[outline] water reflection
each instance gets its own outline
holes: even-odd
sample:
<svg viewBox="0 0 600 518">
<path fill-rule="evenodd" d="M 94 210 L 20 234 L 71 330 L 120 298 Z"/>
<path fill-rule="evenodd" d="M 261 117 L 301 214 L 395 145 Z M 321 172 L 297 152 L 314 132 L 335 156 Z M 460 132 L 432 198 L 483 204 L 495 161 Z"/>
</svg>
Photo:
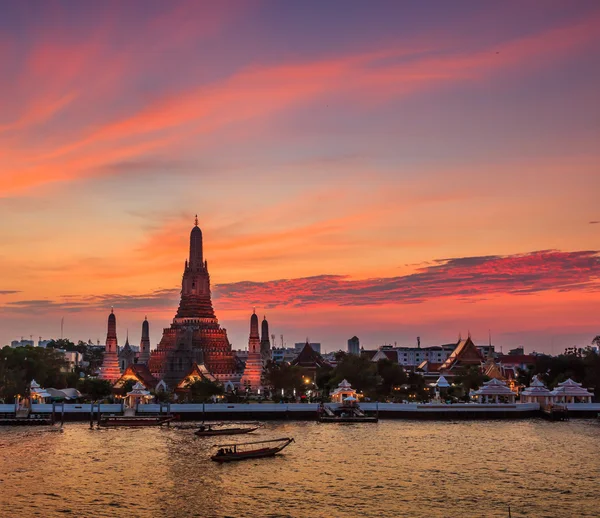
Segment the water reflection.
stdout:
<svg viewBox="0 0 600 518">
<path fill-rule="evenodd" d="M 598 423 L 590 420 L 559 423 L 533 421 L 437 422 L 383 421 L 377 424 L 340 425 L 296 422 L 268 423 L 255 438 L 265 439 L 292 436 L 297 440 L 280 457 L 220 465 L 209 461 L 210 447 L 224 438 L 195 437 L 192 430 L 167 429 L 120 429 L 90 430 L 86 424 L 66 424 L 64 431 L 0 427 L 0 516 L 157 516 L 309 516 L 313 517 L 344 516 L 380 517 L 385 516 L 506 516 L 510 504 L 513 516 L 597 516 L 597 478 L 600 473 L 600 459 L 597 453 Z M 250 436 L 233 436 L 223 442 L 245 442 Z"/>
</svg>

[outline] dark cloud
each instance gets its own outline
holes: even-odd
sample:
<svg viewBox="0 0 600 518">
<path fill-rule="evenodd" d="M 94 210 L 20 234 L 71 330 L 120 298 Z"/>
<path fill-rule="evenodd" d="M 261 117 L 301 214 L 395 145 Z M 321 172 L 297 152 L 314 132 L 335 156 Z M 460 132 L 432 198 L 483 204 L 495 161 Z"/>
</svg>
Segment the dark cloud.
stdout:
<svg viewBox="0 0 600 518">
<path fill-rule="evenodd" d="M 22 291 L 16 290 L 0 290 L 0 295 L 8 295 L 20 293 Z"/>
<path fill-rule="evenodd" d="M 599 224 L 600 222 L 600 221 L 596 220 L 592 220 L 594 221 L 589 221 L 589 224 Z"/>
<path fill-rule="evenodd" d="M 289 306 L 303 306 L 325 303 L 343 306 L 354 305 L 372 305 L 394 303 L 420 303 L 434 298 L 451 297 L 466 299 L 479 298 L 493 294 L 507 294 L 522 295 L 551 290 L 567 291 L 600 289 L 600 257 L 597 251 L 563 252 L 552 250 L 544 250 L 521 255 L 468 257 L 436 260 L 433 265 L 420 268 L 413 274 L 396 277 L 353 280 L 343 276 L 331 275 L 294 279 L 286 279 L 261 283 L 243 282 L 215 286 L 215 292 L 219 305 L 233 308 L 246 307 L 250 304 L 266 307 Z"/>
<path fill-rule="evenodd" d="M 544 250 L 521 255 L 468 257 L 437 260 L 417 269 L 415 273 L 403 276 L 355 280 L 339 275 L 323 275 L 304 278 L 282 279 L 263 282 L 244 281 L 214 286 L 214 300 L 218 308 L 239 309 L 257 305 L 265 308 L 286 307 L 303 307 L 321 304 L 352 306 L 391 304 L 415 304 L 434 299 L 451 297 L 466 302 L 484 300 L 491 295 L 500 294 L 525 295 L 547 291 L 600 291 L 600 256 L 598 251 L 563 252 L 554 250 Z M 43 300 L 28 300 L 5 303 L 1 308 L 16 311 L 45 311 L 57 308 L 68 311 L 80 311 L 84 309 L 106 309 L 112 306 L 121 309 L 141 309 L 176 308 L 180 292 L 179 288 L 167 288 L 140 295 L 110 294 L 86 297 L 66 296 L 57 301 Z"/>
</svg>

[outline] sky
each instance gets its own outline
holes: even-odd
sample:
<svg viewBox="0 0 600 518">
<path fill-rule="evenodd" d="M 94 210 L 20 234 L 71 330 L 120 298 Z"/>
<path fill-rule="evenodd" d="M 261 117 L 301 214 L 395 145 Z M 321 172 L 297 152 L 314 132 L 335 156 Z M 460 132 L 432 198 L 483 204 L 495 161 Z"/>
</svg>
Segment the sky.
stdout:
<svg viewBox="0 0 600 518">
<path fill-rule="evenodd" d="M 470 333 L 477 344 L 491 342 L 505 351 L 514 347 L 556 354 L 573 345 L 586 346 L 600 331 L 600 9 L 597 1 L 416 2 L 308 1 L 141 2 L 2 2 L 0 15 L 0 346 L 22 337 L 59 338 L 62 317 L 65 337 L 105 342 L 107 314 L 114 305 L 120 343 L 139 344 L 142 320 L 148 315 L 153 348 L 174 317 L 194 214 L 198 215 L 211 277 L 215 310 L 235 349 L 247 347 L 251 309 L 266 315 L 278 343 L 321 342 L 325 351 L 343 349 L 354 334 L 367 349 L 383 345 L 439 345 Z"/>
</svg>

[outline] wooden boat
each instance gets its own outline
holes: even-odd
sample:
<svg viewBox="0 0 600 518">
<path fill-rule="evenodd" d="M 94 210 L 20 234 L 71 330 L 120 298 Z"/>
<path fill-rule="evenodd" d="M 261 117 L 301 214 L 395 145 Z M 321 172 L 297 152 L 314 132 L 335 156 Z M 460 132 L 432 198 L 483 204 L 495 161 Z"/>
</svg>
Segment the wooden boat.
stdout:
<svg viewBox="0 0 600 518">
<path fill-rule="evenodd" d="M 377 423 L 379 418 L 372 416 L 365 416 L 361 417 L 357 416 L 319 416 L 319 422 L 328 423 L 334 422 L 339 423 Z"/>
<path fill-rule="evenodd" d="M 245 443 L 218 445 L 214 447 L 219 449 L 216 454 L 212 456 L 210 460 L 221 463 L 273 456 L 280 452 L 292 442 L 294 442 L 294 438 L 282 438 L 270 440 L 249 442 Z M 251 449 L 252 445 L 261 445 L 262 447 Z M 280 443 L 276 446 L 269 446 L 273 443 Z"/>
<path fill-rule="evenodd" d="M 258 429 L 258 426 L 234 427 L 223 427 L 222 428 L 223 424 L 208 424 L 204 425 L 201 425 L 195 433 L 195 435 L 203 437 L 208 436 L 231 435 L 244 434 L 252 432 Z"/>
<path fill-rule="evenodd" d="M 151 416 L 147 417 L 129 416 L 101 416 L 98 422 L 98 426 L 105 427 L 137 427 L 160 426 L 169 423 L 176 418 L 173 416 Z"/>
</svg>

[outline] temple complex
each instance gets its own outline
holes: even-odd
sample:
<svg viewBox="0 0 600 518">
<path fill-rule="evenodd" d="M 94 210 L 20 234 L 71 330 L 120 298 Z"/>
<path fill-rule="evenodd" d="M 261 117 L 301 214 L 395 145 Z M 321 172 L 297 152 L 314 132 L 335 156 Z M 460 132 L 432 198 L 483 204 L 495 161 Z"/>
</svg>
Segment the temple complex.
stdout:
<svg viewBox="0 0 600 518">
<path fill-rule="evenodd" d="M 260 351 L 263 362 L 265 362 L 271 359 L 271 345 L 269 335 L 269 330 L 268 321 L 266 320 L 266 316 L 264 316 L 261 327 Z"/>
<path fill-rule="evenodd" d="M 106 380 L 113 382 L 117 381 L 121 376 L 121 372 L 119 366 L 119 362 L 117 348 L 116 319 L 112 308 L 108 320 L 108 328 L 103 363 L 100 372 L 100 378 Z"/>
<path fill-rule="evenodd" d="M 145 364 L 149 363 L 150 355 L 150 349 L 149 328 L 149 324 L 146 316 L 142 326 L 142 333 L 140 345 L 140 352 L 138 360 L 138 363 Z"/>
<path fill-rule="evenodd" d="M 252 392 L 258 391 L 262 384 L 263 361 L 262 350 L 262 343 L 259 336 L 258 325 L 258 317 L 254 311 L 250 320 L 250 333 L 248 347 L 248 356 L 241 381 L 241 387 L 248 389 Z"/>
<path fill-rule="evenodd" d="M 203 240 L 197 217 L 190 235 L 189 260 L 186 261 L 182 280 L 181 299 L 177 312 L 170 327 L 163 330 L 163 334 L 156 350 L 150 354 L 149 369 L 155 378 L 164 380 L 170 388 L 174 388 L 190 371 L 194 364 L 203 364 L 217 380 L 224 382 L 239 378 L 239 369 L 233 354 L 225 329 L 221 328 L 215 315 L 211 300 L 210 279 L 207 263 L 203 256 Z"/>
</svg>

